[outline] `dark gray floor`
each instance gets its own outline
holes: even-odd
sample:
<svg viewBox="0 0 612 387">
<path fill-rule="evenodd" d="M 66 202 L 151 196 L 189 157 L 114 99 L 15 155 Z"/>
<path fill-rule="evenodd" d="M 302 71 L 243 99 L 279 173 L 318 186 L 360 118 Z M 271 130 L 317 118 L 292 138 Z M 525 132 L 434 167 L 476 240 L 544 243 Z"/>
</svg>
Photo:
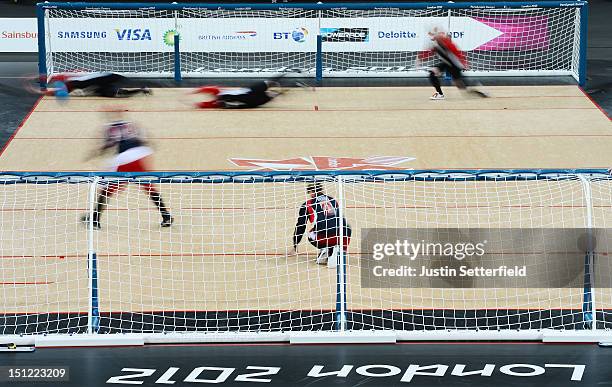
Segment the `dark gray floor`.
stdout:
<svg viewBox="0 0 612 387">
<path fill-rule="evenodd" d="M 122 381 L 141 382 L 145 386 L 167 385 L 174 381 L 174 386 L 195 385 L 184 380 L 198 367 L 218 367 L 203 370 L 196 379 L 214 380 L 225 372 L 229 374 L 220 385 L 250 385 L 254 382 L 235 380 L 240 375 L 273 370 L 271 374 L 253 378 L 270 380 L 262 385 L 279 386 L 478 386 L 555 386 L 585 386 L 608 385 L 612 383 L 612 348 L 601 348 L 595 345 L 496 344 L 426 344 L 295 346 L 286 345 L 248 346 L 207 345 L 201 346 L 160 346 L 113 348 L 90 348 L 40 349 L 32 353 L 0 353 L 0 363 L 4 366 L 70 366 L 70 382 L 37 382 L 34 386 L 86 386 L 90 387 L 110 385 L 110 377 L 143 373 L 150 375 Z M 488 364 L 492 371 L 490 375 L 456 376 L 458 363 L 464 365 L 464 372 L 481 370 Z M 319 373 L 338 371 L 344 368 L 347 372 L 346 377 L 334 375 L 316 378 L 313 368 L 318 365 L 323 366 Z M 169 377 L 164 383 L 158 379 L 167 372 Z M 0 382 L 7 386 L 20 384 Z M 430 375 L 437 370 L 439 376 Z M 139 369 L 130 371 L 125 368 Z"/>
</svg>

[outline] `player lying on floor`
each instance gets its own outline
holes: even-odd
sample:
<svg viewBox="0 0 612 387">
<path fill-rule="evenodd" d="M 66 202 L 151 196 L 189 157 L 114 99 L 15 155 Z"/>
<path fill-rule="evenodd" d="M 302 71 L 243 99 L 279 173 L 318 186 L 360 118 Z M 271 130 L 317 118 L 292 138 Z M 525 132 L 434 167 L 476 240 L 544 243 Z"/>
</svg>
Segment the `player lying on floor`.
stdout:
<svg viewBox="0 0 612 387">
<path fill-rule="evenodd" d="M 140 94 L 148 95 L 152 94 L 151 90 L 146 87 L 130 88 L 123 87 L 128 83 L 129 79 L 121 75 L 107 72 L 101 73 L 80 74 L 74 73 L 62 73 L 52 75 L 48 82 L 50 86 L 42 90 L 32 87 L 29 83 L 36 78 L 29 78 L 27 85 L 30 91 L 50 96 L 55 96 L 60 98 L 71 96 L 95 96 L 111 98 L 125 98 Z"/>
<path fill-rule="evenodd" d="M 280 81 L 286 74 L 281 75 L 267 80 L 257 81 L 248 87 L 242 88 L 232 88 L 216 86 L 206 86 L 198 88 L 192 93 L 197 94 L 205 94 L 211 97 L 207 100 L 202 102 L 196 103 L 196 107 L 204 109 L 214 108 L 233 109 L 241 109 L 255 108 L 263 105 L 271 101 L 278 96 L 285 93 L 287 90 L 281 87 Z M 303 88 L 308 88 L 309 86 L 300 82 L 295 82 L 295 86 Z"/>
</svg>

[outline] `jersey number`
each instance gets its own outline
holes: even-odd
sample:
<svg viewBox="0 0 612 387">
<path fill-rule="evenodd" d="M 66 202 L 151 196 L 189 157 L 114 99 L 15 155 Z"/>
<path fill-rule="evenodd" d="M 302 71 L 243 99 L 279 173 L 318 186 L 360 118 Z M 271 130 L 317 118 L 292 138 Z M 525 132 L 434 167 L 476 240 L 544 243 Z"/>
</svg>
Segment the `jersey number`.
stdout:
<svg viewBox="0 0 612 387">
<path fill-rule="evenodd" d="M 322 201 L 324 202 L 319 203 L 322 209 L 324 214 L 326 217 L 333 216 L 337 213 L 336 212 L 332 204 L 329 200 Z"/>
</svg>

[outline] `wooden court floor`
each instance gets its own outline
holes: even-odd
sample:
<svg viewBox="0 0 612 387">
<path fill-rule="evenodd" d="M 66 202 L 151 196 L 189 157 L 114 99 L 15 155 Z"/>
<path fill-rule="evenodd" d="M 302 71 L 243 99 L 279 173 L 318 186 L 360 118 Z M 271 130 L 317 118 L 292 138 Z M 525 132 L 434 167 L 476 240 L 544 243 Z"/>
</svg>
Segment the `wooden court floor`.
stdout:
<svg viewBox="0 0 612 387">
<path fill-rule="evenodd" d="M 72 98 L 66 104 L 45 96 L 0 156 L 0 170 L 30 171 L 47 170 L 102 170 L 106 165 L 103 159 L 84 161 L 87 154 L 100 143 L 105 116 L 99 111 L 119 106 L 129 110 L 128 117 L 144 129 L 156 151 L 155 170 L 244 170 L 230 162 L 232 158 L 283 160 L 301 157 L 348 157 L 391 156 L 416 158 L 396 166 L 403 168 L 427 169 L 524 168 L 568 168 L 591 167 L 606 168 L 612 166 L 612 136 L 610 120 L 575 86 L 488 87 L 494 98 L 484 99 L 465 98 L 454 88 L 446 87 L 447 101 L 429 101 L 431 90 L 423 87 L 319 88 L 314 91 L 296 90 L 259 109 L 234 111 L 192 109 L 193 98 L 185 97 L 185 89 L 159 89 L 153 96 L 118 100 L 94 98 Z"/>
<path fill-rule="evenodd" d="M 128 110 L 128 117 L 144 128 L 155 150 L 155 170 L 241 170 L 227 160 L 233 158 L 278 159 L 319 156 L 342 157 L 401 156 L 416 158 L 399 166 L 405 168 L 599 168 L 612 166 L 612 127 L 609 120 L 574 86 L 491 87 L 492 99 L 471 99 L 448 87 L 446 101 L 429 101 L 430 88 L 323 88 L 313 91 L 295 90 L 261 109 L 234 111 L 192 109 L 183 89 L 158 89 L 153 96 L 123 100 L 72 98 L 66 104 L 44 97 L 0 156 L 0 170 L 31 171 L 104 170 L 104 159 L 83 160 L 101 142 L 105 109 L 119 106 Z M 156 214 L 144 195 L 132 187 L 130 193 L 118 196 L 105 216 L 104 229 L 96 233 L 99 262 L 101 311 L 163 310 L 334 309 L 335 297 L 335 272 L 314 263 L 315 251 L 302 242 L 302 253 L 295 258 L 286 255 L 298 205 L 306 199 L 302 186 L 283 188 L 289 202 L 272 205 L 264 201 L 266 190 L 238 193 L 225 189 L 210 195 L 210 185 L 198 193 L 185 196 L 184 187 L 169 186 L 162 189 L 177 217 L 177 225 L 161 231 Z M 35 187 L 24 204 L 18 201 L 20 187 L 4 188 L 5 205 L 0 215 L 0 268 L 0 311 L 6 313 L 68 311 L 85 311 L 88 304 L 86 246 L 86 234 L 76 219 L 86 209 L 87 188 L 75 184 L 65 188 Z M 583 227 L 585 219 L 579 185 L 553 189 L 565 205 L 543 214 L 522 208 L 550 198 L 551 188 L 528 187 L 524 197 L 512 186 L 518 210 L 484 207 L 474 210 L 444 208 L 458 198 L 451 188 L 437 199 L 446 212 L 442 218 L 424 209 L 358 210 L 369 191 L 348 193 L 346 199 L 355 201 L 347 214 L 355 230 L 371 225 L 391 227 L 430 226 L 433 218 L 457 226 L 478 226 L 487 218 L 499 226 Z M 354 308 L 581 308 L 581 291 L 574 289 L 502 289 L 493 294 L 485 290 L 419 289 L 366 289 L 350 284 L 347 295 Z M 462 200 L 495 193 L 490 187 L 480 186 L 462 193 Z M 384 193 L 388 198 L 413 197 L 403 187 L 389 187 Z M 599 212 L 599 223 L 609 225 L 612 219 L 607 206 Z M 357 261 L 349 266 L 349 278 L 359 279 Z M 605 305 L 612 305 L 612 295 L 607 291 L 599 295 Z M 238 195 L 253 201 L 235 206 Z M 213 204 L 209 196 L 224 198 Z"/>
</svg>

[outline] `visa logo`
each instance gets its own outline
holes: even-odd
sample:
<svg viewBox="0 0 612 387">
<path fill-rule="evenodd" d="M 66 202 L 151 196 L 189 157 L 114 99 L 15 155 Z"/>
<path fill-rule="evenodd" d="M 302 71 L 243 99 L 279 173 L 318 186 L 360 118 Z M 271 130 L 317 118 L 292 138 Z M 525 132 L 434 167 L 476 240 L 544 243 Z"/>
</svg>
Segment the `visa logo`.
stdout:
<svg viewBox="0 0 612 387">
<path fill-rule="evenodd" d="M 149 29 L 124 29 L 122 30 L 116 29 L 117 37 L 119 41 L 128 40 L 133 40 L 131 41 L 140 40 L 151 40 L 151 34 Z"/>
</svg>

